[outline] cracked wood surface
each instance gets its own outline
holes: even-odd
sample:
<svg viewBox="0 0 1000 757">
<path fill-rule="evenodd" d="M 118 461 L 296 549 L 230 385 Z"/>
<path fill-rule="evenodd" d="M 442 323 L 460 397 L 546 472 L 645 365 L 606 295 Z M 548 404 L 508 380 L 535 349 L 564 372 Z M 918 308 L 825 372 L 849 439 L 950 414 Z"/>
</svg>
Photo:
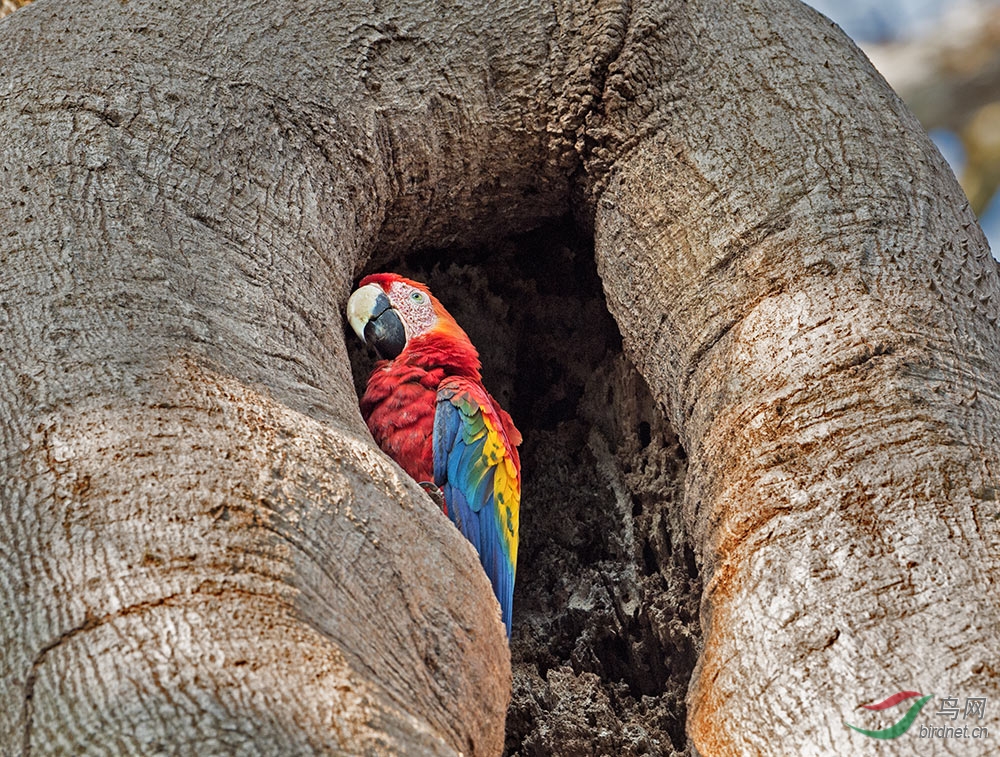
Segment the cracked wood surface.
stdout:
<svg viewBox="0 0 1000 757">
<path fill-rule="evenodd" d="M 1000 292 L 996 264 L 955 179 L 914 118 L 836 28 L 806 7 L 779 2 L 703 3 L 681 9 L 669 31 L 634 37 L 610 79 L 637 88 L 633 71 L 655 56 L 665 73 L 649 82 L 651 99 L 669 105 L 656 134 L 619 160 L 597 205 L 596 248 L 611 311 L 622 327 L 626 349 L 668 410 L 688 454 L 685 512 L 704 566 L 703 622 L 705 645 L 689 694 L 689 732 L 701 754 L 857 754 L 867 739 L 843 727 L 860 719 L 853 707 L 907 687 L 944 696 L 997 696 L 998 690 L 1000 539 L 995 493 L 1000 475 Z M 902 752 L 988 754 L 996 750 L 996 735 L 978 741 L 902 743 Z M 628 102 L 614 128 L 624 132 L 635 122 Z"/>
<path fill-rule="evenodd" d="M 339 312 L 352 280 L 372 255 L 385 262 L 414 247 L 465 244 L 526 228 L 571 208 L 594 230 L 598 267 L 627 351 L 676 427 L 688 455 L 685 515 L 703 566 L 705 650 L 690 691 L 689 734 L 701 754 L 847 753 L 864 748 L 864 737 L 844 728 L 858 704 L 910 686 L 945 696 L 998 695 L 997 518 L 1000 352 L 997 268 L 951 174 L 910 115 L 840 31 L 807 8 L 785 1 L 468 5 L 443 15 L 433 6 L 225 3 L 33 3 L 0 24 L 5 67 L 0 83 L 1 425 L 0 744 L 12 754 L 179 752 L 497 754 L 511 673 L 491 593 L 471 550 L 363 433 L 346 359 Z M 992 753 L 996 739 L 960 747 Z"/>
</svg>

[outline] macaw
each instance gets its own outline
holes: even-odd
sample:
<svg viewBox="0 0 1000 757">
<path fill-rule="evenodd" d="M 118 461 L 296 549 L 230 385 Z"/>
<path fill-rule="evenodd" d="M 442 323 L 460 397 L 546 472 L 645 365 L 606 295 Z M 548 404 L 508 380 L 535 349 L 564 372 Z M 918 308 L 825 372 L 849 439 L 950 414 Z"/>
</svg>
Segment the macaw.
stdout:
<svg viewBox="0 0 1000 757">
<path fill-rule="evenodd" d="M 479 354 L 461 327 L 424 285 L 389 272 L 364 277 L 347 304 L 348 321 L 360 339 L 375 349 L 379 357 L 360 403 L 362 414 L 376 442 L 404 471 L 425 488 L 476 549 L 498 600 L 509 639 L 511 631 L 512 599 L 516 569 L 520 494 L 520 465 L 517 447 L 523 440 L 511 418 L 482 385 Z"/>
</svg>

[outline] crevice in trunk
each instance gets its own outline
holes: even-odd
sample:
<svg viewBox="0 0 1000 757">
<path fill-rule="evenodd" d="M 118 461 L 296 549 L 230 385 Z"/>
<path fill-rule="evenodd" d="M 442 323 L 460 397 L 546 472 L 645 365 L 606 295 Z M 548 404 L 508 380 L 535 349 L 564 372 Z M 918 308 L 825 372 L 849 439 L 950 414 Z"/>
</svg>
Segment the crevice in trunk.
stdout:
<svg viewBox="0 0 1000 757">
<path fill-rule="evenodd" d="M 521 450 L 523 482 L 520 542 L 511 649 L 514 680 L 506 734 L 506 755 L 666 755 L 691 753 L 685 733 L 685 695 L 702 641 L 698 613 L 702 584 L 681 515 L 686 455 L 643 380 L 623 353 L 620 333 L 606 306 L 594 260 L 592 241 L 578 233 L 568 218 L 476 250 L 428 250 L 369 268 L 395 271 L 427 283 L 480 349 L 486 386 L 512 414 L 525 439 Z M 349 334 L 355 380 L 360 393 L 374 361 Z"/>
</svg>

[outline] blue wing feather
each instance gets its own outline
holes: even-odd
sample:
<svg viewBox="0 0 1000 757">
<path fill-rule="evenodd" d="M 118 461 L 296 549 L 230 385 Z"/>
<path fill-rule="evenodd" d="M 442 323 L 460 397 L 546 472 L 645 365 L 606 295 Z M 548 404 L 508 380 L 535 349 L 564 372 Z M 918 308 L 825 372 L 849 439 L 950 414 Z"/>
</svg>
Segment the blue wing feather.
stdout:
<svg viewBox="0 0 1000 757">
<path fill-rule="evenodd" d="M 516 553 L 516 508 L 520 502 L 504 502 L 503 491 L 497 492 L 496 479 L 498 467 L 507 465 L 509 455 L 504 452 L 505 438 L 499 444 L 500 436 L 473 395 L 476 387 L 461 379 L 453 379 L 444 383 L 438 393 L 433 435 L 434 467 L 435 482 L 442 490 L 449 517 L 477 550 L 501 607 L 503 620 L 510 637 Z M 512 497 L 509 492 L 507 499 L 519 500 L 519 479 Z M 488 401 L 492 400 L 479 388 Z M 496 413 L 491 407 L 486 413 Z"/>
</svg>

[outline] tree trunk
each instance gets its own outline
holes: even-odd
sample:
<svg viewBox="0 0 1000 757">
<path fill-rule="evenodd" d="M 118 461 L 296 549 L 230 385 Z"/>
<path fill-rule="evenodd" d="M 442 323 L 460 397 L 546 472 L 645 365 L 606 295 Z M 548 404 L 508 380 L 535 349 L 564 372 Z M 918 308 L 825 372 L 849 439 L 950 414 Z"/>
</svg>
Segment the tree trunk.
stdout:
<svg viewBox="0 0 1000 757">
<path fill-rule="evenodd" d="M 908 688 L 943 697 L 997 697 L 1000 620 L 995 594 L 1000 564 L 996 495 L 1000 488 L 1000 340 L 997 266 L 953 176 L 909 112 L 834 26 L 806 7 L 781 2 L 741 3 L 741 14 L 707 1 L 643 43 L 634 62 L 627 44 L 610 79 L 667 106 L 653 136 L 616 162 L 597 201 L 596 244 L 601 274 L 628 350 L 675 423 L 689 457 L 685 513 L 703 564 L 705 645 L 689 695 L 689 733 L 702 754 L 860 753 L 870 740 L 845 728 L 844 721 L 872 729 L 853 707 Z M 988 741 L 922 743 L 919 752 L 993 753 L 996 734 Z M 653 56 L 663 67 L 637 88 L 633 72 Z M 625 118 L 610 130 L 622 131 L 634 106 L 621 96 Z"/>
<path fill-rule="evenodd" d="M 625 348 L 687 451 L 682 518 L 635 473 L 615 473 L 619 428 L 647 416 L 638 381 L 615 369 L 588 377 L 592 401 L 607 380 L 608 415 L 584 414 L 590 459 L 613 491 L 620 521 L 654 511 L 688 533 L 702 571 L 704 648 L 689 693 L 688 734 L 701 754 L 860 753 L 868 740 L 843 724 L 877 727 L 854 707 L 904 689 L 960 698 L 998 695 L 997 522 L 1000 350 L 997 268 L 952 176 L 913 118 L 848 40 L 819 14 L 787 0 L 645 4 L 468 3 L 468 7 L 156 2 L 29 5 L 0 24 L 0 229 L 1 454 L 0 459 L 0 742 L 9 753 L 500 753 L 511 664 L 492 593 L 471 549 L 416 485 L 374 447 L 359 417 L 340 317 L 352 281 L 367 264 L 396 268 L 404 252 L 496 240 L 572 210 L 594 232 L 597 267 Z M 552 481 L 526 479 L 524 530 L 540 565 L 519 570 L 519 583 L 540 576 L 547 534 L 528 530 L 563 507 Z M 569 677 L 602 686 L 578 651 L 546 663 L 553 692 Z M 992 739 L 921 742 L 928 751 L 992 754 Z M 545 625 L 518 627 L 516 598 L 514 651 L 522 682 L 531 676 L 517 647 L 539 641 Z M 482 290 L 437 292 L 447 304 L 483 305 Z M 671 432 L 646 419 L 634 455 Z M 608 668 L 640 693 L 648 680 L 668 674 L 662 663 L 637 678 Z M 580 308 L 581 342 L 593 339 L 593 320 Z M 620 558 L 634 561 L 643 548 L 630 536 Z M 586 614 L 594 603 L 574 593 L 566 602 Z M 534 291 L 550 286 L 541 256 Z"/>
<path fill-rule="evenodd" d="M 553 202 L 543 169 L 500 186 L 509 171 L 476 155 L 470 145 L 487 141 L 526 163 L 540 144 L 518 130 L 491 117 L 485 82 L 508 54 L 523 62 L 544 52 L 542 24 L 519 47 L 498 41 L 509 33 L 492 21 L 495 39 L 464 39 L 466 64 L 436 59 L 442 49 L 463 54 L 451 22 L 418 7 L 378 14 L 363 5 L 227 3 L 109 3 L 30 5 L 0 23 L 3 251 L 2 521 L 0 745 L 11 753 L 172 752 L 495 754 L 501 750 L 510 683 L 509 653 L 491 590 L 472 549 L 413 482 L 374 447 L 359 414 L 343 340 L 341 312 L 353 279 L 383 231 L 395 246 L 461 236 L 473 213 L 445 215 L 487 190 L 499 207 L 526 205 L 542 215 Z M 495 211 L 477 203 L 478 213 L 495 227 Z"/>
</svg>

